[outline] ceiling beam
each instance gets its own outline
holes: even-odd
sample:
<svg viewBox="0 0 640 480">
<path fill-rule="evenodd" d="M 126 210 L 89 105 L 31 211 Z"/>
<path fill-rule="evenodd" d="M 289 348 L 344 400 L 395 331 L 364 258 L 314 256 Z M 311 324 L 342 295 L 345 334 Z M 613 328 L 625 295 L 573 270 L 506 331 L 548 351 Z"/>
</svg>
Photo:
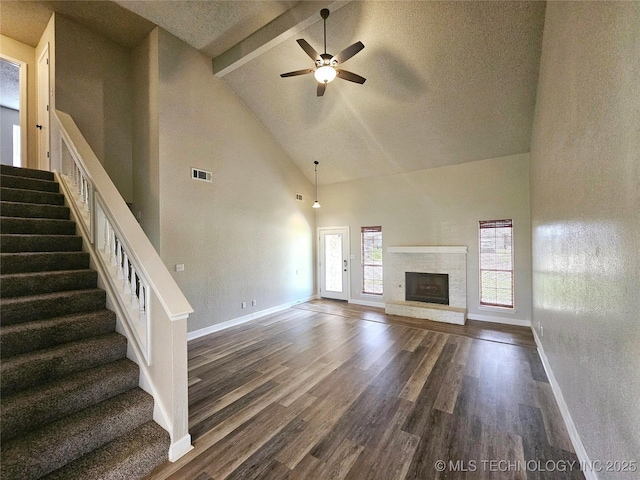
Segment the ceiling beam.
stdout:
<svg viewBox="0 0 640 480">
<path fill-rule="evenodd" d="M 272 48 L 294 36 L 321 19 L 318 12 L 323 8 L 327 8 L 333 12 L 337 10 L 350 2 L 350 0 L 327 1 L 304 1 L 299 5 L 287 11 L 262 28 L 228 50 L 213 59 L 213 72 L 216 77 L 220 78 L 238 68 Z"/>
</svg>

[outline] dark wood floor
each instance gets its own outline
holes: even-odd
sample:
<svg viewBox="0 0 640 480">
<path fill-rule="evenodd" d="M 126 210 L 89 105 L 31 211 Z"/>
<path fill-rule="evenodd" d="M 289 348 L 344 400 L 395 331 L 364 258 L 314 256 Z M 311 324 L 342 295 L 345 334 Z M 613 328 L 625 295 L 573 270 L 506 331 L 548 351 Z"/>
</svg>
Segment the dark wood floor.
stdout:
<svg viewBox="0 0 640 480">
<path fill-rule="evenodd" d="M 459 327 L 428 322 L 419 329 L 416 320 L 387 316 L 379 309 L 357 307 L 341 302 L 315 301 L 190 342 L 189 347 L 190 390 L 190 431 L 196 448 L 174 464 L 167 463 L 154 471 L 148 479 L 305 479 L 359 479 L 368 480 L 460 478 L 535 479 L 584 479 L 577 466 L 564 472 L 557 469 L 577 461 L 537 351 L 531 345 L 531 333 L 526 328 L 497 326 L 493 333 L 484 326 Z"/>
</svg>

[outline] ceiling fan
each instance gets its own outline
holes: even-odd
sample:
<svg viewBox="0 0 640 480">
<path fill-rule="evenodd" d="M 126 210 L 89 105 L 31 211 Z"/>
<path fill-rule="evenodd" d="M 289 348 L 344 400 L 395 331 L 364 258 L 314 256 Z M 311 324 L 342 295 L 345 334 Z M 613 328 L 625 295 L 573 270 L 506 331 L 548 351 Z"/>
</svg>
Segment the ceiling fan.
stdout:
<svg viewBox="0 0 640 480">
<path fill-rule="evenodd" d="M 324 22 L 324 54 L 318 54 L 312 46 L 305 39 L 297 39 L 297 42 L 306 53 L 316 63 L 316 68 L 300 70 L 281 74 L 282 78 L 308 74 L 313 72 L 315 78 L 318 82 L 317 91 L 317 96 L 322 96 L 326 90 L 326 85 L 337 77 L 349 81 L 356 83 L 363 84 L 366 80 L 365 78 L 348 71 L 336 68 L 336 66 L 343 63 L 355 55 L 364 48 L 364 44 L 359 41 L 353 44 L 334 56 L 326 52 L 326 20 L 330 13 L 326 8 L 321 10 L 320 14 Z"/>
</svg>

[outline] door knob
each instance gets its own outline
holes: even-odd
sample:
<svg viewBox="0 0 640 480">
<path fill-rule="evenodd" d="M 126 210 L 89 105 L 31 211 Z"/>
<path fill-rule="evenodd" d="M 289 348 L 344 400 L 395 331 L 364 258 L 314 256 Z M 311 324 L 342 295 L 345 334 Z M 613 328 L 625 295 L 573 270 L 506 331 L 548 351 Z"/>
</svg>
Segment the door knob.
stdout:
<svg viewBox="0 0 640 480">
<path fill-rule="evenodd" d="M 36 127 L 36 128 L 41 129 L 42 129 L 42 125 L 37 124 Z"/>
</svg>

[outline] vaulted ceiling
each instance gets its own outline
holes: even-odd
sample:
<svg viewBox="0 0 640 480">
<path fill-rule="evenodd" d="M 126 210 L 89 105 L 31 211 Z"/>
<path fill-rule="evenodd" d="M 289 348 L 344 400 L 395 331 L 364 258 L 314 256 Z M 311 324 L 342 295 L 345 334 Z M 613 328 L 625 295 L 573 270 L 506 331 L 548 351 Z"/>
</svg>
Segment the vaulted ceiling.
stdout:
<svg viewBox="0 0 640 480">
<path fill-rule="evenodd" d="M 119 43 L 118 36 L 136 40 L 156 24 L 213 58 L 214 70 L 254 114 L 309 179 L 313 180 L 313 161 L 320 161 L 319 183 L 332 183 L 423 169 L 528 152 L 534 111 L 545 9 L 545 2 L 407 1 L 296 2 L 282 1 L 122 1 L 114 2 L 31 2 L 60 12 L 101 32 Z M 325 6 L 332 10 L 327 22 L 327 51 L 334 54 L 360 39 L 366 47 L 343 67 L 368 79 L 363 86 L 338 79 L 329 84 L 324 97 L 316 97 L 316 83 L 312 75 L 281 79 L 279 73 L 313 67 L 313 62 L 294 40 L 304 38 L 320 52 L 323 46 L 322 20 L 318 11 Z M 100 18 L 113 14 L 113 22 L 100 22 L 88 12 L 92 3 Z"/>
</svg>

